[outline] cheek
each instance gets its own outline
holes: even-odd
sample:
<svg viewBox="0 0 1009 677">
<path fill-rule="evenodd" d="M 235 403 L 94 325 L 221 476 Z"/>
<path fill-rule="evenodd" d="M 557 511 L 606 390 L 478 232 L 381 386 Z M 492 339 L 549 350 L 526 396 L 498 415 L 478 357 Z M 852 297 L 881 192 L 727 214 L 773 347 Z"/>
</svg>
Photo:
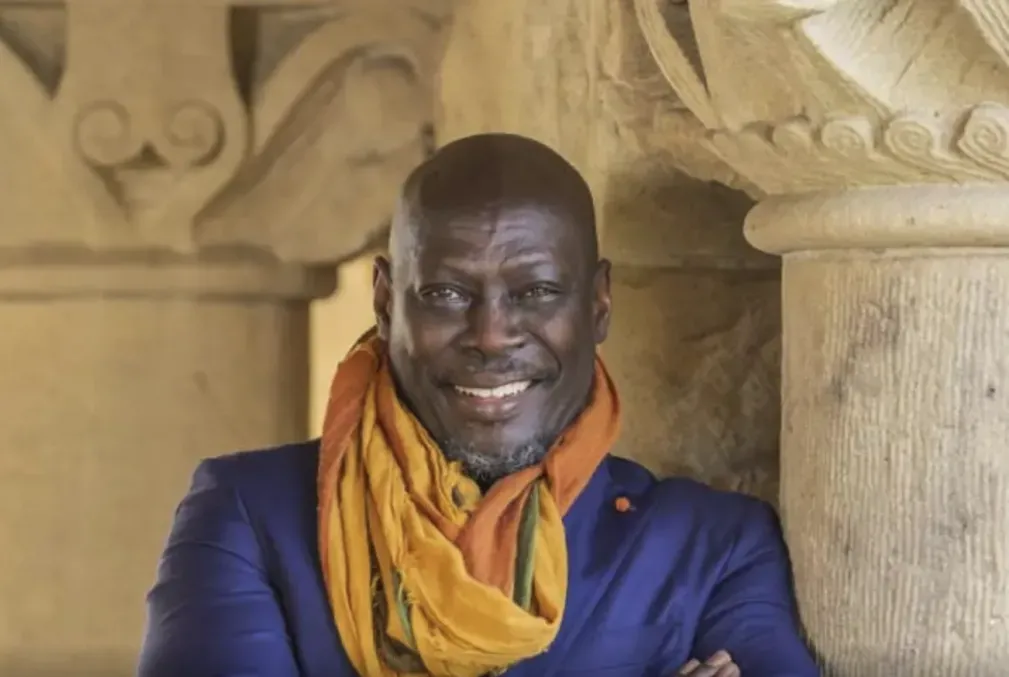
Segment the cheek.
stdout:
<svg viewBox="0 0 1009 677">
<path fill-rule="evenodd" d="M 577 312 L 573 308 L 537 318 L 532 323 L 533 330 L 558 358 L 563 361 L 569 361 L 577 355 L 580 346 L 586 343 L 585 339 L 595 333 L 591 318 L 587 321 L 586 314 Z"/>
<path fill-rule="evenodd" d="M 541 340 L 547 347 L 552 355 L 564 372 L 570 372 L 572 366 L 578 363 L 580 359 L 578 347 L 577 332 L 568 325 L 554 327 L 547 323 L 540 329 L 539 333 Z"/>
<path fill-rule="evenodd" d="M 410 318 L 403 328 L 405 351 L 413 362 L 413 368 L 420 371 L 423 366 L 429 366 L 434 367 L 444 361 L 458 332 L 457 323 L 443 320 L 435 321 L 419 318 Z"/>
</svg>

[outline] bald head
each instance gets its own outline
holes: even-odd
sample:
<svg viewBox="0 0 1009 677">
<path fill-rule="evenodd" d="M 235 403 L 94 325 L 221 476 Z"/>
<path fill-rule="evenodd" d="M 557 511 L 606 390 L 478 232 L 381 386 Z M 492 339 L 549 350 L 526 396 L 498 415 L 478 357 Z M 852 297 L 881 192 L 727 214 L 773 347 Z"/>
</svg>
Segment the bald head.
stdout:
<svg viewBox="0 0 1009 677">
<path fill-rule="evenodd" d="M 445 222 L 456 214 L 493 213 L 509 209 L 528 209 L 550 212 L 557 217 L 555 223 L 570 227 L 572 239 L 580 243 L 579 252 L 589 264 L 599 258 L 593 199 L 588 185 L 578 171 L 558 153 L 538 141 L 514 134 L 494 133 L 466 137 L 447 144 L 412 172 L 404 184 L 399 205 L 392 224 L 390 247 L 394 265 L 403 253 L 402 246 L 414 241 L 418 229 L 427 229 Z"/>
</svg>

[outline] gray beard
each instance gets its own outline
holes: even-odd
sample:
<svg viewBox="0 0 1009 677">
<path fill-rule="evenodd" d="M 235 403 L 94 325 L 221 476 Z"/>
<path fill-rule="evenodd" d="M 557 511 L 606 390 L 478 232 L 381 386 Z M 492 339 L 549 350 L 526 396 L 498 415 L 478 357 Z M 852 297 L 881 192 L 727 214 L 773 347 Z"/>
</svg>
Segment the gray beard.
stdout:
<svg viewBox="0 0 1009 677">
<path fill-rule="evenodd" d="M 448 441 L 440 445 L 443 453 L 448 460 L 459 462 L 465 475 L 472 479 L 485 489 L 501 478 L 541 462 L 550 448 L 550 442 L 537 438 L 523 444 L 509 448 L 503 452 L 491 455 L 480 453 L 470 446 Z"/>
</svg>

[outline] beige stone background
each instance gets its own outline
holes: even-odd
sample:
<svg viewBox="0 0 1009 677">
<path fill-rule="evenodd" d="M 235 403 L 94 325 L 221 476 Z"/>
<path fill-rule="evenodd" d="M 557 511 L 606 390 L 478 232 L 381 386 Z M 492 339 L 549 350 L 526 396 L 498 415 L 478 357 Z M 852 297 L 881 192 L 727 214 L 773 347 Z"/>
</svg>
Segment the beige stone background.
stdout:
<svg viewBox="0 0 1009 677">
<path fill-rule="evenodd" d="M 681 474 L 762 496 L 780 507 L 804 625 L 828 676 L 1002 676 L 1009 661 L 1009 326 L 1005 310 L 1009 291 L 1009 0 L 6 0 L 0 4 L 0 675 L 130 675 L 144 623 L 143 601 L 176 504 L 201 457 L 304 438 L 316 432 L 330 373 L 348 345 L 369 323 L 370 252 L 380 245 L 398 184 L 434 145 L 480 130 L 516 131 L 549 143 L 580 167 L 597 197 L 604 253 L 614 261 L 615 328 L 604 350 L 623 391 L 628 421 L 617 452 L 638 459 L 662 475 Z"/>
</svg>

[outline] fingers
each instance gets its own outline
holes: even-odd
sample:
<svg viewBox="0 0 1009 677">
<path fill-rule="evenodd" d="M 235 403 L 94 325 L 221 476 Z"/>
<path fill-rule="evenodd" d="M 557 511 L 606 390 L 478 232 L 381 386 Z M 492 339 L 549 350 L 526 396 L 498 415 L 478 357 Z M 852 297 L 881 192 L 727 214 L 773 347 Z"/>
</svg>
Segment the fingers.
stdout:
<svg viewBox="0 0 1009 677">
<path fill-rule="evenodd" d="M 693 659 L 683 666 L 677 674 L 682 677 L 741 677 L 740 671 L 727 652 L 719 651 L 702 664 L 699 660 Z"/>
</svg>

